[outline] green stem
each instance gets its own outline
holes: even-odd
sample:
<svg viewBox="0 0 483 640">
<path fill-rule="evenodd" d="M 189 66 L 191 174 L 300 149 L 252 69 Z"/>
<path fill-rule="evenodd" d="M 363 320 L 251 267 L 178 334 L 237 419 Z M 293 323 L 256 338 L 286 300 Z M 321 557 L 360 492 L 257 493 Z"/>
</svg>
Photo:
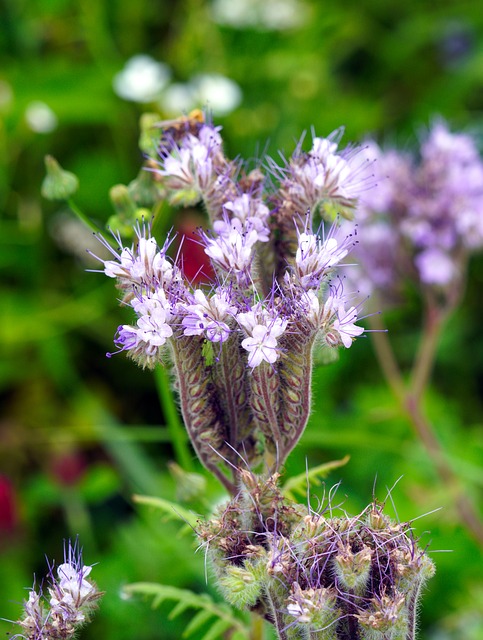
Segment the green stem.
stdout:
<svg viewBox="0 0 483 640">
<path fill-rule="evenodd" d="M 288 640 L 287 634 L 284 628 L 282 617 L 280 612 L 276 605 L 268 588 L 266 591 L 266 597 L 268 601 L 270 613 L 273 619 L 273 625 L 275 629 L 277 636 L 278 640 Z"/>
<path fill-rule="evenodd" d="M 185 429 L 180 419 L 171 389 L 168 375 L 166 369 L 161 366 L 157 366 L 154 372 L 154 376 L 158 395 L 161 403 L 170 437 L 175 453 L 175 457 L 178 464 L 186 471 L 193 471 L 194 467 L 190 450 L 188 444 L 188 437 Z"/>
<path fill-rule="evenodd" d="M 79 220 L 95 233 L 100 234 L 104 234 L 104 230 L 97 226 L 75 203 L 71 197 L 67 201 L 68 205 L 72 211 L 79 219 Z"/>
</svg>

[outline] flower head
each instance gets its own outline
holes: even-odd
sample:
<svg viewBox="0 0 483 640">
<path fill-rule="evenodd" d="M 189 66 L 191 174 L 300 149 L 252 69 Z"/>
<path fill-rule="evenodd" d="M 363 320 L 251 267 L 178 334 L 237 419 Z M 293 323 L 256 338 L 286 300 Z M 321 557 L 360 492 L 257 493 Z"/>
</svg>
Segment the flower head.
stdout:
<svg viewBox="0 0 483 640">
<path fill-rule="evenodd" d="M 287 327 L 288 321 L 277 315 L 274 311 L 270 311 L 258 303 L 254 308 L 247 312 L 238 313 L 236 319 L 239 325 L 244 331 L 247 337 L 241 341 L 241 345 L 248 353 L 248 367 L 255 368 L 264 361 L 272 365 L 280 356 L 280 350 L 277 342 L 277 338 L 281 337 Z"/>
<path fill-rule="evenodd" d="M 236 311 L 236 307 L 230 302 L 230 298 L 229 291 L 221 289 L 208 298 L 202 290 L 197 289 L 191 297 L 192 303 L 184 307 L 185 314 L 182 321 L 182 325 L 184 328 L 184 335 L 203 335 L 212 342 L 222 342 L 227 339 L 231 331 L 228 321 Z"/>
<path fill-rule="evenodd" d="M 64 550 L 64 562 L 58 566 L 55 572 L 53 564 L 49 566 L 49 573 L 48 600 L 41 591 L 37 592 L 34 586 L 29 593 L 28 599 L 24 604 L 25 616 L 17 622 L 28 634 L 28 638 L 32 640 L 66 640 L 74 636 L 79 627 L 89 620 L 102 594 L 88 577 L 93 567 L 82 564 L 82 553 L 77 541 L 73 544 L 69 541 Z"/>
</svg>

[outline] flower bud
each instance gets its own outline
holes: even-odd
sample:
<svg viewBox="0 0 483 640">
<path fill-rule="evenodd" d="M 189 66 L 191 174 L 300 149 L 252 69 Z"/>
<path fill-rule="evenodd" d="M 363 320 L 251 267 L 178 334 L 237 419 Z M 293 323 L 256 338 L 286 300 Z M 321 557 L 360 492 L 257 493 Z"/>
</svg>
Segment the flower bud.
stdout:
<svg viewBox="0 0 483 640">
<path fill-rule="evenodd" d="M 346 545 L 340 545 L 339 553 L 335 556 L 334 563 L 336 573 L 338 578 L 344 589 L 362 596 L 365 590 L 370 576 L 372 557 L 372 550 L 364 544 L 360 551 L 354 553 L 349 544 Z"/>
<path fill-rule="evenodd" d="M 363 638 L 374 640 L 397 640 L 406 638 L 408 623 L 408 617 L 406 607 L 406 599 L 404 594 L 396 591 L 392 596 L 384 594 L 380 597 L 376 597 L 371 600 L 370 607 L 362 613 L 355 616 L 358 620 L 366 633 L 363 632 Z"/>
<path fill-rule="evenodd" d="M 246 561 L 243 567 L 235 566 L 228 566 L 219 580 L 219 584 L 223 592 L 225 598 L 233 605 L 242 609 L 246 607 L 254 606 L 260 596 L 262 588 L 262 583 L 256 565 L 249 561 Z"/>
<path fill-rule="evenodd" d="M 70 172 L 63 170 L 55 158 L 49 155 L 45 156 L 45 163 L 47 174 L 44 179 L 41 188 L 41 193 L 43 197 L 49 200 L 67 200 L 77 191 L 79 184 L 77 176 Z"/>
<path fill-rule="evenodd" d="M 183 502 L 188 502 L 200 499 L 205 496 L 207 483 L 206 478 L 200 474 L 191 472 L 192 473 L 187 472 L 174 462 L 170 462 L 168 465 L 169 470 L 176 483 L 176 491 L 177 499 Z"/>
<path fill-rule="evenodd" d="M 287 619 L 294 618 L 299 625 L 314 631 L 322 630 L 334 624 L 334 627 L 326 637 L 331 637 L 335 638 L 335 622 L 339 618 L 340 612 L 337 606 L 337 592 L 333 588 L 302 589 L 296 581 L 292 586 L 292 592 L 287 601 Z"/>
</svg>

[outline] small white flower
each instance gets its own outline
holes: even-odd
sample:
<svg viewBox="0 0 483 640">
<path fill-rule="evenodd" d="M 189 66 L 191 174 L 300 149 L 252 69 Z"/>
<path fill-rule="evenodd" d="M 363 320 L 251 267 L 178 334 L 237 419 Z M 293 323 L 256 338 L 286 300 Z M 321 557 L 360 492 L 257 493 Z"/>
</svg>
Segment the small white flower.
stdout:
<svg viewBox="0 0 483 640">
<path fill-rule="evenodd" d="M 75 603 L 78 603 L 86 598 L 90 594 L 95 591 L 95 587 L 91 583 L 86 580 L 92 569 L 92 566 L 83 566 L 79 568 L 69 563 L 64 563 L 58 566 L 57 572 L 59 580 L 58 585 L 61 591 L 70 596 Z"/>
<path fill-rule="evenodd" d="M 57 128 L 58 122 L 57 116 L 51 108 L 45 103 L 41 101 L 33 101 L 27 107 L 25 113 L 25 118 L 31 130 L 37 133 L 49 133 L 53 131 Z"/>
<path fill-rule="evenodd" d="M 331 346 L 339 346 L 341 343 L 345 348 L 350 348 L 354 338 L 362 334 L 364 330 L 363 328 L 354 324 L 357 319 L 357 312 L 356 308 L 352 306 L 346 311 L 343 302 L 338 303 L 336 298 L 329 297 L 326 303 L 327 309 L 324 308 L 324 314 L 334 317 L 334 309 L 337 304 L 337 314 L 333 320 L 332 325 L 327 333 L 326 338 L 327 343 Z"/>
<path fill-rule="evenodd" d="M 241 346 L 249 353 L 248 360 L 248 365 L 252 368 L 256 367 L 263 361 L 270 363 L 274 363 L 280 355 L 278 347 L 277 339 L 285 332 L 288 322 L 280 317 L 275 317 L 259 303 L 251 311 L 243 313 L 239 313 L 236 317 L 238 323 L 249 336 L 241 342 Z"/>
<path fill-rule="evenodd" d="M 277 342 L 274 336 L 270 335 L 270 330 L 263 325 L 256 325 L 252 331 L 252 335 L 241 342 L 241 346 L 249 352 L 248 361 L 248 365 L 252 368 L 257 367 L 263 360 L 269 363 L 273 363 L 278 359 L 277 346 Z"/>
<path fill-rule="evenodd" d="M 219 74 L 200 74 L 192 78 L 190 82 L 199 105 L 207 105 L 214 114 L 219 116 L 223 116 L 228 114 L 238 107 L 242 100 L 242 92 L 238 84 L 229 78 Z"/>
<path fill-rule="evenodd" d="M 113 81 L 113 88 L 117 95 L 126 100 L 141 103 L 146 103 L 155 100 L 169 81 L 171 73 L 168 66 L 155 60 L 151 57 L 144 54 L 133 56 L 133 57 L 127 61 L 123 70 L 115 75 Z"/>
</svg>

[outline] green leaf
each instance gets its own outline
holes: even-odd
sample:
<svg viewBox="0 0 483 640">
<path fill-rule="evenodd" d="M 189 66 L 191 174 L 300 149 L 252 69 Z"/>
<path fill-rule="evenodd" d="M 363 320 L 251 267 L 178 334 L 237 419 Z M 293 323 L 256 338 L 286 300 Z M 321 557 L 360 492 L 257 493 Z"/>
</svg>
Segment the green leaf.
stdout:
<svg viewBox="0 0 483 640">
<path fill-rule="evenodd" d="M 234 615 L 232 611 L 226 604 L 214 602 L 208 594 L 197 594 L 192 591 L 171 586 L 153 583 L 134 583 L 124 587 L 124 591 L 127 596 L 142 595 L 154 598 L 152 605 L 156 609 L 164 600 L 175 600 L 177 603 L 168 617 L 172 619 L 188 609 L 195 609 L 199 610 L 183 632 L 183 638 L 192 637 L 193 633 L 199 630 L 202 625 L 210 622 L 211 625 L 201 640 L 216 640 L 223 637 L 224 632 L 229 631 L 240 640 L 249 640 L 249 630 L 243 622 Z"/>
<path fill-rule="evenodd" d="M 163 512 L 168 520 L 178 520 L 184 522 L 192 527 L 196 527 L 199 519 L 197 515 L 180 505 L 176 503 L 162 498 L 156 497 L 138 495 L 134 495 L 133 498 L 134 503 L 150 506 Z"/>
<path fill-rule="evenodd" d="M 191 635 L 206 623 L 212 616 L 211 612 L 206 610 L 200 610 L 192 619 L 185 629 L 183 633 L 183 637 L 188 637 Z"/>
<path fill-rule="evenodd" d="M 322 464 L 316 467 L 309 469 L 305 472 L 287 480 L 282 489 L 285 496 L 290 499 L 295 500 L 295 494 L 305 495 L 308 486 L 312 485 L 319 486 L 324 478 L 334 469 L 344 466 L 349 461 L 350 456 L 346 455 L 343 459 L 337 460 Z"/>
<path fill-rule="evenodd" d="M 227 620 L 220 619 L 211 627 L 203 637 L 202 640 L 215 640 L 222 637 L 225 631 L 227 631 L 231 626 Z"/>
</svg>

